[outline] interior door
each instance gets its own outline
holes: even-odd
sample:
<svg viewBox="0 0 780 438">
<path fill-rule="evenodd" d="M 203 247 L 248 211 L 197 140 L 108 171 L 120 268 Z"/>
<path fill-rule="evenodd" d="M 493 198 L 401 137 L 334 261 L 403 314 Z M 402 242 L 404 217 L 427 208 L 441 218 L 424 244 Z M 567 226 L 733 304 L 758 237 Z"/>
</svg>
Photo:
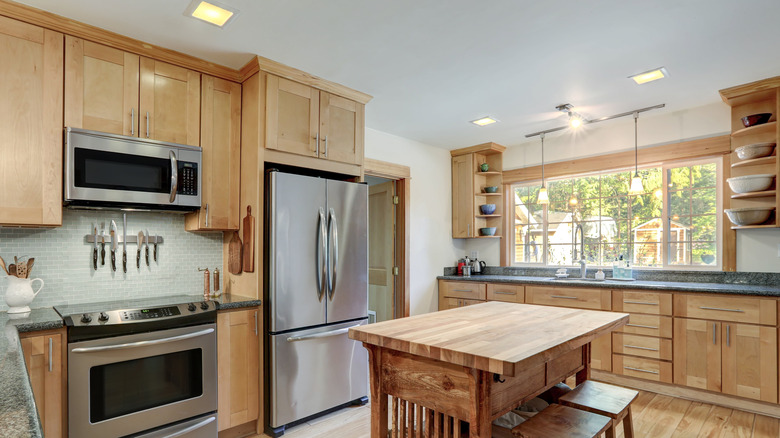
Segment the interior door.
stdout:
<svg viewBox="0 0 780 438">
<path fill-rule="evenodd" d="M 394 259 L 395 207 L 393 201 L 395 181 L 391 181 L 369 186 L 369 309 L 376 312 L 376 322 L 393 319 L 395 317 L 394 310 L 395 278 L 393 274 Z"/>
</svg>

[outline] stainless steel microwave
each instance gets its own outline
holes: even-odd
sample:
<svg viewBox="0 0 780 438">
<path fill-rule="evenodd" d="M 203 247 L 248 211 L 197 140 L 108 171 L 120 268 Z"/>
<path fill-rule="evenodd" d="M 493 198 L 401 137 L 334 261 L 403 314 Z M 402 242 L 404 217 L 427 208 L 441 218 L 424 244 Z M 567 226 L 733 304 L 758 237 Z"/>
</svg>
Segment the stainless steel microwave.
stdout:
<svg viewBox="0 0 780 438">
<path fill-rule="evenodd" d="M 79 129 L 65 128 L 64 179 L 64 203 L 69 207 L 186 211 L 198 210 L 201 205 L 201 168 L 202 152 L 198 147 Z"/>
</svg>

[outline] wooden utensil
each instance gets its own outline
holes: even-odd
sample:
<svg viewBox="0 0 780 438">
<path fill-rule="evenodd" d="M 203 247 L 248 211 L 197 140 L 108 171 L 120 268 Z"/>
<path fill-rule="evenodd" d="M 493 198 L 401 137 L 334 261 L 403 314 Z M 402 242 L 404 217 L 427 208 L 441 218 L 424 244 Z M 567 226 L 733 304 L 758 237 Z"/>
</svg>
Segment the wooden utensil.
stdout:
<svg viewBox="0 0 780 438">
<path fill-rule="evenodd" d="M 237 231 L 233 231 L 231 239 L 228 248 L 228 269 L 230 274 L 240 274 L 242 271 L 242 242 Z"/>
<path fill-rule="evenodd" d="M 6 265 L 1 256 L 0 258 L 0 267 L 2 267 L 3 271 L 8 275 L 10 275 L 7 268 L 6 269 Z"/>
<path fill-rule="evenodd" d="M 8 268 L 8 274 L 12 276 L 17 276 L 16 264 L 10 264 Z"/>
<path fill-rule="evenodd" d="M 29 278 L 29 276 L 33 267 L 35 259 L 34 258 L 30 258 L 27 263 L 27 277 L 25 278 Z"/>
<path fill-rule="evenodd" d="M 255 219 L 251 214 L 251 206 L 247 206 L 247 214 L 243 221 L 243 272 L 254 272 L 254 235 Z"/>
</svg>

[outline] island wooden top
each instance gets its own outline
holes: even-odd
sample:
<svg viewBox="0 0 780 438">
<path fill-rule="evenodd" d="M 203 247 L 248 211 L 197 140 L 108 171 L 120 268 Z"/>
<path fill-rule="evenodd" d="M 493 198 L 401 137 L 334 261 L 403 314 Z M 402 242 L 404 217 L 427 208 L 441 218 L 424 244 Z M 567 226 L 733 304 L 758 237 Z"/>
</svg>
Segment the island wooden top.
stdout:
<svg viewBox="0 0 780 438">
<path fill-rule="evenodd" d="M 499 302 L 487 302 L 480 304 L 362 326 L 350 329 L 348 337 L 365 343 L 451 363 L 509 376 L 514 376 L 516 370 L 540 364 L 583 345 L 604 334 L 625 325 L 629 318 L 629 314 L 621 313 Z"/>
</svg>

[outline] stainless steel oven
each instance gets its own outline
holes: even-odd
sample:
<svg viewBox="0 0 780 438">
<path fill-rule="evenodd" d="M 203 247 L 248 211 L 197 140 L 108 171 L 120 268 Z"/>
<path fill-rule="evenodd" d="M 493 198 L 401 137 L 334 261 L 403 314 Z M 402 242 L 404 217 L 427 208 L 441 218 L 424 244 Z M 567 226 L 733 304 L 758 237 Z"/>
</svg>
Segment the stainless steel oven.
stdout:
<svg viewBox="0 0 780 438">
<path fill-rule="evenodd" d="M 64 179 L 64 202 L 70 206 L 93 208 L 125 208 L 190 211 L 200 208 L 201 198 L 201 165 L 202 153 L 200 148 L 191 146 L 72 128 L 65 128 Z"/>
<path fill-rule="evenodd" d="M 216 314 L 213 303 L 189 303 L 177 305 L 76 314 L 65 318 L 69 329 L 68 364 L 69 437 L 193 437 L 214 438 L 217 434 L 216 412 L 217 408 L 216 324 L 212 321 Z"/>
</svg>

